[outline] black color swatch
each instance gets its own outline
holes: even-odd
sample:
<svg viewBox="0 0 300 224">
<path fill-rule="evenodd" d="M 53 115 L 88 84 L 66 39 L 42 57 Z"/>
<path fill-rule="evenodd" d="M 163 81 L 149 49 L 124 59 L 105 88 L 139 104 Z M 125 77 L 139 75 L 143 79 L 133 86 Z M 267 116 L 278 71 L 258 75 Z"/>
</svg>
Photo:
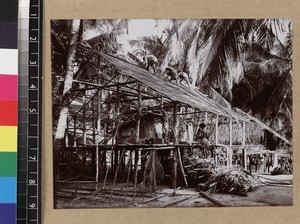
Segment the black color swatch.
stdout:
<svg viewBox="0 0 300 224">
<path fill-rule="evenodd" d="M 18 0 L 1 0 L 0 3 L 0 22 L 18 22 Z"/>
<path fill-rule="evenodd" d="M 10 22 L 12 23 L 0 23 L 0 48 L 13 49 L 17 49 L 18 43 L 18 24 L 14 22 Z"/>
</svg>

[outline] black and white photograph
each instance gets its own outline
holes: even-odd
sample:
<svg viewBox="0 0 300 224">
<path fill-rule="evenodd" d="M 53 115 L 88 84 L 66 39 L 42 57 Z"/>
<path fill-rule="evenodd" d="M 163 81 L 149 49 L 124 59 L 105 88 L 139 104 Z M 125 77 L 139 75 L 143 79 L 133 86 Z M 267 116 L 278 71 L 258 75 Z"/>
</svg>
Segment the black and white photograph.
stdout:
<svg viewBox="0 0 300 224">
<path fill-rule="evenodd" d="M 51 52 L 53 159 L 54 209 L 119 208 L 177 208 L 289 206 L 293 206 L 292 65 L 292 19 L 89 19 L 51 20 Z"/>
</svg>

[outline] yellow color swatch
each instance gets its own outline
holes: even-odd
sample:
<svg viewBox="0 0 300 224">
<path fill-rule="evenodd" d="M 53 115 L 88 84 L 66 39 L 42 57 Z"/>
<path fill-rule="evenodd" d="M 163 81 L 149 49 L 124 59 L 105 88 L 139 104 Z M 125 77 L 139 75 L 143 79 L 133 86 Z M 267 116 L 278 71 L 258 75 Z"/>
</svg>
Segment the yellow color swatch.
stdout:
<svg viewBox="0 0 300 224">
<path fill-rule="evenodd" d="M 0 126 L 0 152 L 17 152 L 17 126 Z"/>
</svg>

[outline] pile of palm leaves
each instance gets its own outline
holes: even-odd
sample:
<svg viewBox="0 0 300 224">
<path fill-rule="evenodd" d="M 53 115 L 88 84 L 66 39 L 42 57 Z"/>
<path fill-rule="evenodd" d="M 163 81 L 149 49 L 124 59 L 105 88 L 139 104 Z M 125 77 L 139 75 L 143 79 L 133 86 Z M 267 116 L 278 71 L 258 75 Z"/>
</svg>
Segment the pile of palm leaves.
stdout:
<svg viewBox="0 0 300 224">
<path fill-rule="evenodd" d="M 214 169 L 215 169 L 215 165 L 212 159 L 208 159 L 198 158 L 194 156 L 190 156 L 186 162 L 186 166 L 185 167 L 187 170 L 187 178 L 190 186 L 194 186 L 201 182 L 207 181 L 212 174 Z"/>
<path fill-rule="evenodd" d="M 186 166 L 190 168 L 190 171 L 191 170 L 210 169 L 215 168 L 215 164 L 212 158 L 208 158 L 208 159 L 201 158 L 194 156 L 190 156 L 187 161 L 188 166 Z"/>
<path fill-rule="evenodd" d="M 145 166 L 143 177 L 144 178 L 142 183 L 141 186 L 142 190 L 144 191 L 146 187 L 152 194 L 152 192 L 156 192 L 157 187 L 157 183 L 158 183 L 163 180 L 164 176 L 164 171 L 162 166 L 158 158 L 157 153 L 155 150 L 152 150 L 147 158 L 147 160 Z"/>
<path fill-rule="evenodd" d="M 209 176 L 205 176 L 205 182 L 199 183 L 198 186 L 199 190 L 208 191 L 206 192 L 215 193 L 221 192 L 224 193 L 229 193 L 241 195 L 246 196 L 248 192 L 254 190 L 261 185 L 260 181 L 242 168 L 243 167 L 233 168 L 232 169 L 226 168 L 211 170 L 205 173 Z"/>
</svg>

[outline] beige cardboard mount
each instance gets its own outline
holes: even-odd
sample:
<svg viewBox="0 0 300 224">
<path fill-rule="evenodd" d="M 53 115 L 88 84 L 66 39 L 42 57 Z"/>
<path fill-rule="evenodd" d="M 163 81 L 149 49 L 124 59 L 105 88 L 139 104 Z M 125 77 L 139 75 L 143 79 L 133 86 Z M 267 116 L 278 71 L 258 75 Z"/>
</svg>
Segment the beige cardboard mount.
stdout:
<svg viewBox="0 0 300 224">
<path fill-rule="evenodd" d="M 225 224 L 295 224 L 300 223 L 300 170 L 300 160 L 299 155 L 300 137 L 300 117 L 300 80 L 299 76 L 300 68 L 300 0 L 155 0 L 74 0 L 44 0 L 44 26 L 43 33 L 44 37 L 43 48 L 43 92 L 43 185 L 42 224 L 108 224 L 112 223 L 119 224 L 140 224 L 145 223 L 150 224 L 185 224 L 202 223 Z M 293 22 L 293 97 L 293 120 L 294 180 L 294 187 L 293 191 L 294 205 L 286 207 L 257 207 L 203 208 L 173 208 L 163 209 L 159 208 L 151 209 L 140 208 L 134 209 L 53 209 L 52 133 L 51 80 L 50 19 L 75 19 L 125 18 L 241 18 L 291 18 Z"/>
</svg>

